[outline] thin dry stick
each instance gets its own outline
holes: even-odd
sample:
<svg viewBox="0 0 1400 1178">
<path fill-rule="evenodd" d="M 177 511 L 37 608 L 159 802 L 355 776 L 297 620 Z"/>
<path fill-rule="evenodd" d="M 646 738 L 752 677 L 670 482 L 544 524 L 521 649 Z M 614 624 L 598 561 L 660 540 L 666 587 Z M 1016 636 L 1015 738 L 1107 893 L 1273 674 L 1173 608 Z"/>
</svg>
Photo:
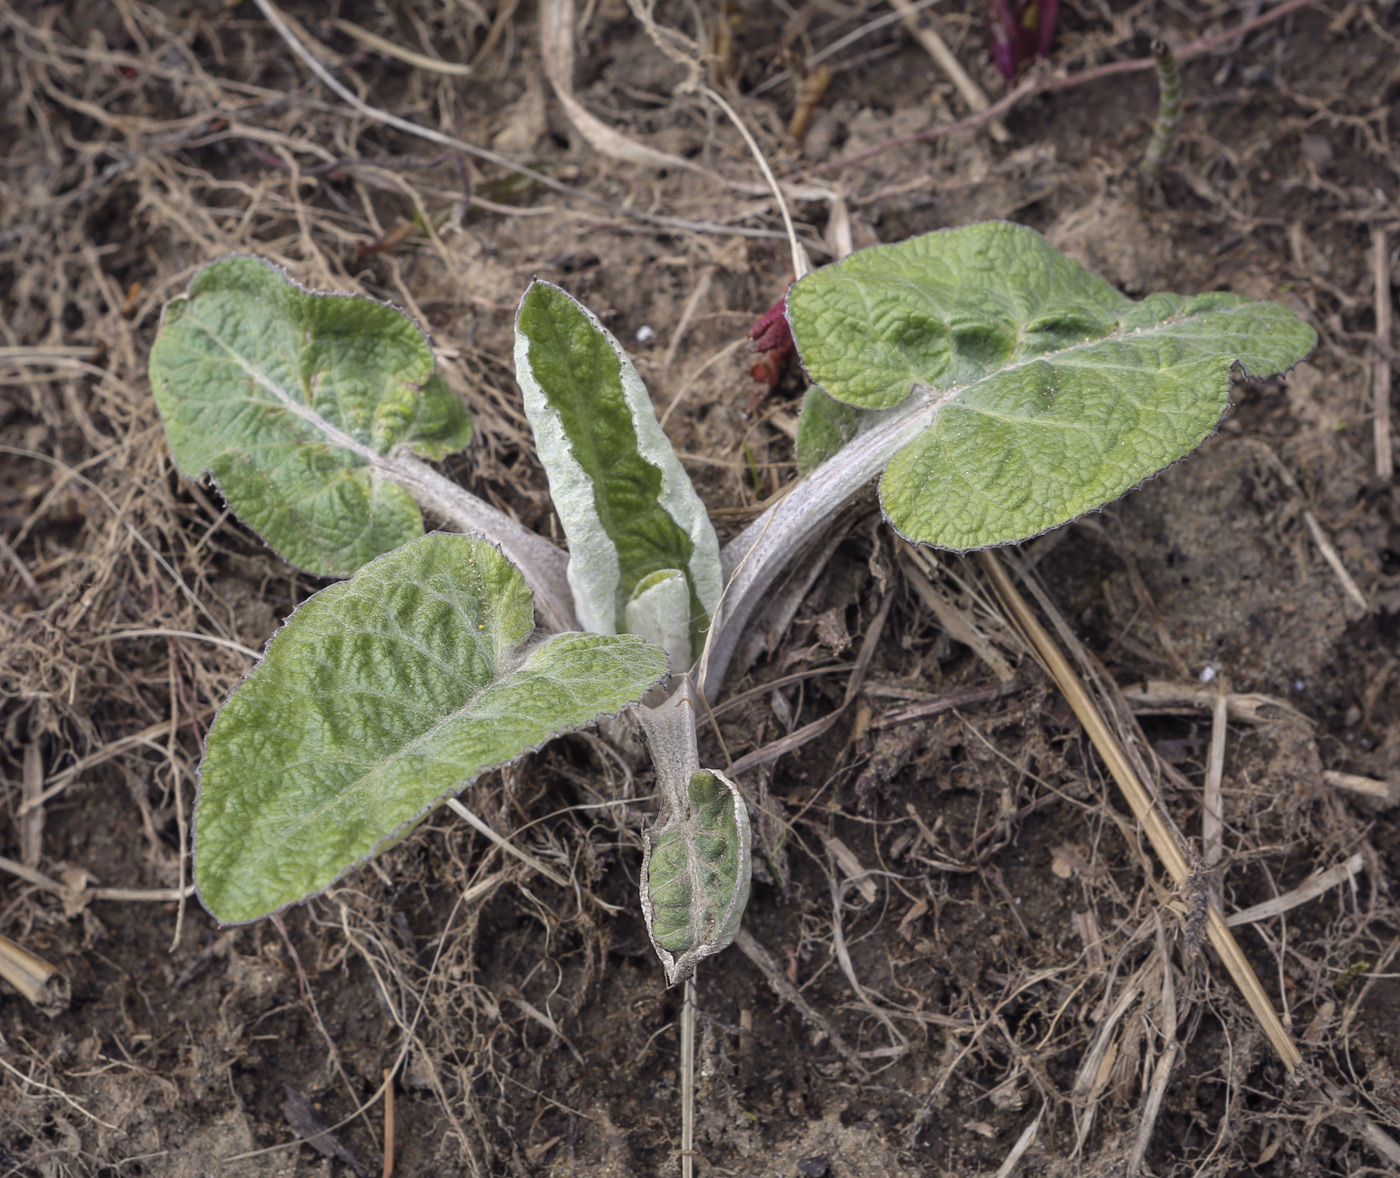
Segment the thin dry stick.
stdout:
<svg viewBox="0 0 1400 1178">
<path fill-rule="evenodd" d="M 916 142 L 928 142 L 962 131 L 973 130 L 1007 113 L 1026 99 L 1038 94 L 1070 89 L 1095 82 L 1112 75 L 1156 70 L 1156 59 L 1149 57 L 1105 64 L 1068 76 L 1030 79 L 984 110 L 961 120 L 909 135 L 893 138 L 863 151 L 790 174 L 789 179 L 801 174 L 819 174 L 851 166 Z M 1175 55 L 1179 65 L 1184 63 L 1312 5 L 1319 0 L 1286 0 L 1274 9 L 1228 30 L 1198 39 L 1184 47 Z"/>
<path fill-rule="evenodd" d="M 798 240 L 786 198 L 760 147 L 745 123 L 731 105 L 714 89 L 708 86 L 702 91 L 708 99 L 718 105 L 740 133 L 758 165 L 765 180 L 773 194 L 783 221 L 789 244 L 794 281 L 801 280 L 810 270 L 810 263 L 805 250 Z"/>
<path fill-rule="evenodd" d="M 919 11 L 910 0 L 889 0 L 908 30 L 919 42 L 938 67 L 944 71 L 969 107 L 976 113 L 986 111 L 990 104 L 985 92 L 966 72 L 939 33 L 931 26 L 922 25 L 919 20 Z M 996 142 L 1007 142 L 1010 137 L 1005 127 L 1000 121 L 992 119 L 989 128 L 989 133 Z"/>
<path fill-rule="evenodd" d="M 1017 624 L 1031 642 L 1096 747 L 1156 853 L 1178 888 L 1185 887 L 1192 871 L 1190 860 L 1177 832 L 1163 817 L 1074 670 L 1010 579 L 1009 574 L 994 553 L 984 550 L 977 555 Z M 1226 923 L 1216 901 L 1208 900 L 1207 932 L 1210 940 L 1280 1058 L 1291 1072 L 1301 1063 L 1302 1056 L 1282 1025 L 1269 998 Z"/>
<path fill-rule="evenodd" d="M 470 76 L 474 71 L 471 65 L 450 62 L 408 49 L 371 31 L 342 18 L 332 17 L 329 22 L 331 26 L 372 49 L 419 69 L 444 75 L 462 77 Z"/>
<path fill-rule="evenodd" d="M 781 1000 L 790 1003 L 808 1023 L 824 1034 L 857 1075 L 866 1076 L 866 1070 L 859 1057 L 831 1023 L 811 1005 L 786 975 L 764 946 L 758 942 L 748 930 L 742 926 L 735 935 L 734 945 L 759 968 Z"/>
<path fill-rule="evenodd" d="M 1223 852 L 1223 808 L 1222 791 L 1226 738 L 1228 730 L 1228 715 L 1229 695 L 1227 678 L 1223 675 L 1218 679 L 1218 690 L 1214 708 L 1212 734 L 1208 757 L 1203 803 L 1202 826 L 1203 858 L 1207 867 L 1214 867 L 1220 862 Z"/>
<path fill-rule="evenodd" d="M 1389 782 L 1334 770 L 1324 770 L 1322 775 L 1324 782 L 1332 787 L 1363 795 L 1380 803 L 1384 809 L 1400 803 L 1400 787 Z"/>
<path fill-rule="evenodd" d="M 1390 403 L 1392 351 L 1392 310 L 1387 233 L 1383 227 L 1372 227 L 1372 259 L 1375 290 L 1376 350 L 1373 378 L 1374 436 L 1376 472 L 1381 479 L 1389 481 L 1394 475 Z"/>
<path fill-rule="evenodd" d="M 384 1138 L 382 1178 L 393 1178 L 395 1163 L 395 1131 L 396 1127 L 395 1112 L 395 1092 L 393 1082 L 394 1069 L 384 1069 L 383 1074 L 384 1108 Z"/>
<path fill-rule="evenodd" d="M 1302 513 L 1305 522 L 1322 556 L 1337 578 L 1346 596 L 1351 600 L 1367 615 L 1371 612 L 1369 603 L 1345 565 L 1340 555 L 1322 528 L 1311 508 L 1305 508 Z"/>
<path fill-rule="evenodd" d="M 50 893 L 66 898 L 86 896 L 97 900 L 127 902 L 177 902 L 196 893 L 192 884 L 183 888 L 135 889 L 109 887 L 77 888 L 67 886 L 36 870 L 27 867 L 6 857 L 0 856 L 0 869 Z"/>
<path fill-rule="evenodd" d="M 42 858 L 42 847 L 46 813 L 44 807 L 36 803 L 18 819 L 21 834 L 22 860 L 25 866 L 36 869 Z M 43 791 L 43 779 L 44 769 L 41 749 L 37 741 L 30 741 L 25 747 L 22 769 L 22 803 L 27 803 L 40 797 Z"/>
<path fill-rule="evenodd" d="M 995 1178 L 1010 1178 L 1021 1158 L 1034 1141 L 1046 1111 L 1043 1104 L 1034 1120 L 1024 1129 L 1001 1166 L 996 1173 Z"/>
<path fill-rule="evenodd" d="M 550 869 L 536 858 L 513 844 L 497 832 L 473 812 L 466 807 L 456 797 L 449 797 L 446 801 L 446 805 L 467 822 L 476 830 L 498 847 L 527 865 L 560 887 L 567 889 L 571 887 L 569 881 Z"/>
<path fill-rule="evenodd" d="M 68 985 L 56 967 L 26 950 L 14 941 L 0 934 L 0 976 L 32 1004 L 53 1015 L 68 1005 Z"/>
<path fill-rule="evenodd" d="M 1274 917 L 1321 896 L 1334 887 L 1351 879 L 1365 868 L 1364 856 L 1358 851 L 1346 861 L 1314 876 L 1290 891 L 1247 909 L 1234 912 L 1226 921 L 1231 928 Z"/>
<path fill-rule="evenodd" d="M 1370 604 L 1347 569 L 1335 547 L 1322 528 L 1310 507 L 1304 506 L 1301 514 L 1323 558 L 1336 576 L 1345 595 L 1365 613 L 1370 614 Z M 1297 481 L 1277 453 L 1267 444 L 1256 439 L 1246 439 L 1247 444 L 1257 451 L 1277 474 L 1284 485 L 1291 493 L 1306 504 L 1306 500 Z"/>
<path fill-rule="evenodd" d="M 697 1010 L 697 988 L 694 973 L 684 982 L 684 998 L 680 1026 L 680 1052 L 682 1119 L 681 1159 L 682 1163 L 682 1178 L 693 1178 L 694 1166 L 694 1136 L 696 1097 L 695 1090 L 695 1045 Z"/>
</svg>

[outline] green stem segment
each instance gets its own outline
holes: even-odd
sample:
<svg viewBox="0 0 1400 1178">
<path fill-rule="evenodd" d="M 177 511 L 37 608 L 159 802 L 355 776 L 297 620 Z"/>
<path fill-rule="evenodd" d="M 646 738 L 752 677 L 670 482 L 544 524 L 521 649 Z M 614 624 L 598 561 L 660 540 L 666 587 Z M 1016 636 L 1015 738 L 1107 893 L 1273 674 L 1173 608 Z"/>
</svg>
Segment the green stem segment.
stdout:
<svg viewBox="0 0 1400 1178">
<path fill-rule="evenodd" d="M 1181 100 L 1181 78 L 1174 54 L 1165 41 L 1159 38 L 1152 43 L 1151 50 L 1156 66 L 1159 90 L 1158 112 L 1152 137 L 1146 150 L 1142 165 L 1143 172 L 1150 176 L 1159 173 L 1171 148 L 1180 114 Z"/>
</svg>

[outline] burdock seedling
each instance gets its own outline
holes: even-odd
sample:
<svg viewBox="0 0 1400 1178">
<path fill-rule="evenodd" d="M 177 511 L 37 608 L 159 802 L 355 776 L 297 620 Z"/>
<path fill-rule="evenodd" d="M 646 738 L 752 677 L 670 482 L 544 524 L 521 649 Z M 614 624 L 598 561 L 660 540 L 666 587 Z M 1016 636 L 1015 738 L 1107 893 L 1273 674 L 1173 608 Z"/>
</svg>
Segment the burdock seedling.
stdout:
<svg viewBox="0 0 1400 1178">
<path fill-rule="evenodd" d="M 234 511 L 294 565 L 340 581 L 310 598 L 290 617 L 217 717 L 208 736 L 195 818 L 195 879 L 203 904 L 222 922 L 251 921 L 318 892 L 407 833 L 445 799 L 557 735 L 629 709 L 640 719 L 655 761 L 662 814 L 647 835 L 641 910 L 670 982 L 681 980 L 735 936 L 749 890 L 749 820 L 740 784 L 701 763 L 696 742 L 696 710 L 721 696 L 740 639 L 765 606 L 776 578 L 817 549 L 845 507 L 878 477 L 883 516 L 909 541 L 961 551 L 1020 541 L 1100 507 L 1189 453 L 1217 428 L 1236 373 L 1263 376 L 1287 370 L 1314 346 L 1313 332 L 1284 307 L 1223 293 L 1130 300 L 1019 225 L 988 222 L 858 252 L 795 283 L 786 300 L 786 322 L 810 376 L 797 443 L 804 479 L 724 548 L 656 418 L 644 385 L 618 341 L 564 290 L 538 281 L 524 293 L 516 323 L 516 372 L 569 550 L 567 555 L 428 466 L 468 442 L 471 423 L 439 377 L 424 334 L 400 313 L 366 299 L 309 294 L 262 261 L 236 256 L 206 266 L 165 312 L 150 371 L 175 460 L 188 476 L 209 472 Z M 424 533 L 420 507 L 464 534 Z"/>
</svg>

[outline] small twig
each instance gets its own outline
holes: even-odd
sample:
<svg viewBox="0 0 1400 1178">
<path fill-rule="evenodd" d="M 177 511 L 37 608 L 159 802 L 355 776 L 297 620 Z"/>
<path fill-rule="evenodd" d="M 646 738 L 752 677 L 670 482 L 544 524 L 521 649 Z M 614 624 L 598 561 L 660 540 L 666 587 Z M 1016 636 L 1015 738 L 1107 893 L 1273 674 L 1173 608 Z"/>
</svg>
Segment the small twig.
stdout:
<svg viewBox="0 0 1400 1178">
<path fill-rule="evenodd" d="M 1373 375 L 1373 429 L 1376 473 L 1379 478 L 1389 481 L 1394 475 L 1390 402 L 1392 353 L 1392 309 L 1388 242 L 1385 227 L 1373 226 L 1372 231 L 1372 256 L 1376 328 L 1375 335 L 1376 354 Z"/>
<path fill-rule="evenodd" d="M 873 19 L 804 58 L 803 65 L 810 70 L 870 34 L 904 19 L 903 12 L 893 11 Z M 749 97 L 756 98 L 789 80 L 792 76 L 792 70 L 781 70 L 767 78 L 749 91 Z M 937 4 L 943 0 L 917 0 L 909 6 L 915 15 Z M 849 68 L 847 64 L 838 69 Z"/>
<path fill-rule="evenodd" d="M 1388 782 L 1358 775 L 1332 770 L 1324 770 L 1322 775 L 1325 783 L 1333 787 L 1342 789 L 1368 797 L 1380 802 L 1386 808 L 1400 803 L 1400 787 Z"/>
<path fill-rule="evenodd" d="M 1203 858 L 1206 866 L 1212 868 L 1219 864 L 1223 853 L 1223 811 L 1222 790 L 1228 721 L 1229 690 L 1227 677 L 1222 674 L 1218 681 L 1213 717 L 1213 725 L 1204 787 L 1202 825 Z"/>
<path fill-rule="evenodd" d="M 329 21 L 331 26 L 367 47 L 420 69 L 450 76 L 465 77 L 474 73 L 472 65 L 449 62 L 410 50 L 342 18 L 332 17 Z"/>
<path fill-rule="evenodd" d="M 762 765 L 769 764 L 785 753 L 793 751 L 821 735 L 831 728 L 859 694 L 859 689 L 879 641 L 893 598 L 893 594 L 885 594 L 862 642 L 842 703 L 830 713 L 785 736 L 747 754 L 732 763 L 728 771 L 734 776 Z"/>
<path fill-rule="evenodd" d="M 1123 697 L 1136 710 L 1144 710 L 1184 708 L 1214 711 L 1217 698 L 1209 688 L 1194 682 L 1177 682 L 1153 679 L 1123 688 Z M 1256 725 L 1274 724 L 1283 718 L 1296 725 L 1311 727 L 1312 721 L 1286 700 L 1258 693 L 1229 693 L 1226 697 L 1228 719 L 1235 722 Z M 1267 714 L 1265 709 L 1276 710 L 1283 716 Z"/>
<path fill-rule="evenodd" d="M 1142 171 L 1151 177 L 1159 172 L 1171 148 L 1180 113 L 1181 99 L 1181 77 L 1175 58 L 1169 45 L 1161 38 L 1152 43 L 1151 50 L 1157 73 L 1159 95 L 1157 115 L 1152 136 L 1143 158 Z"/>
<path fill-rule="evenodd" d="M 1346 568 L 1339 554 L 1321 526 L 1311 508 L 1304 505 L 1301 514 L 1322 556 L 1337 577 L 1344 594 L 1366 614 L 1371 612 L 1368 601 Z M 1261 454 L 1278 475 L 1286 488 L 1306 504 L 1302 491 L 1292 473 L 1273 449 L 1265 443 L 1256 439 L 1247 439 L 1248 444 Z"/>
<path fill-rule="evenodd" d="M 396 1121 L 395 1114 L 395 1092 L 393 1080 L 394 1073 L 393 1069 L 384 1069 L 383 1074 L 384 1108 L 384 1142 L 382 1172 L 382 1178 L 393 1178 L 395 1166 Z"/>
<path fill-rule="evenodd" d="M 306 971 L 281 915 L 274 912 L 269 918 L 279 933 L 298 978 L 302 1001 L 327 1047 L 336 1070 L 352 1101 L 356 1099 L 356 1089 L 345 1069 L 339 1047 L 329 1032 L 322 1018 Z M 372 1137 L 378 1137 L 366 1113 L 367 1105 L 357 1110 L 358 1117 L 364 1122 Z"/>
<path fill-rule="evenodd" d="M 735 937 L 733 944 L 759 968 L 781 1000 L 792 1004 L 802 1017 L 827 1037 L 838 1052 L 859 1076 L 865 1076 L 867 1072 L 856 1053 L 828 1020 L 811 1006 L 764 947 L 742 926 Z"/>
<path fill-rule="evenodd" d="M 39 585 L 26 563 L 13 549 L 3 535 L 0 535 L 0 556 L 7 560 L 15 569 L 36 606 L 42 604 L 43 596 Z"/>
<path fill-rule="evenodd" d="M 1151 1083 L 1140 1112 L 1137 1137 L 1127 1165 L 1127 1173 L 1132 1178 L 1141 1173 L 1144 1158 L 1161 1111 L 1169 1082 L 1181 1049 L 1177 1036 L 1178 1013 L 1171 961 L 1159 914 L 1154 911 L 1157 951 L 1162 963 L 1162 981 L 1158 1015 L 1161 1023 L 1159 1032 L 1164 1048 L 1153 1069 Z"/>
<path fill-rule="evenodd" d="M 697 986 L 694 973 L 684 981 L 684 994 L 680 1025 L 680 1055 L 682 1122 L 681 1149 L 682 1178 L 694 1178 L 694 1135 L 696 1100 L 695 1077 L 695 1051 L 697 1008 Z"/>
<path fill-rule="evenodd" d="M 920 44 L 934 62 L 948 77 L 973 112 L 980 113 L 988 110 L 990 103 L 984 91 L 967 73 L 935 28 L 920 23 L 918 10 L 910 0 L 890 0 L 891 6 L 895 9 L 904 25 Z M 994 140 L 1000 143 L 1007 142 L 1010 137 L 1004 125 L 994 117 L 990 122 L 989 133 Z"/>
<path fill-rule="evenodd" d="M 0 856 L 0 869 L 46 891 L 64 898 L 90 897 L 96 900 L 127 902 L 177 902 L 196 893 L 193 884 L 184 888 L 136 889 L 100 887 L 88 888 L 76 888 L 65 885 L 38 871 L 6 857 Z"/>
<path fill-rule="evenodd" d="M 83 1105 L 63 1090 L 41 1082 L 23 1073 L 0 1057 L 0 1067 L 9 1072 L 22 1083 L 49 1095 L 56 1096 L 85 1118 L 115 1133 L 123 1133 L 122 1127 L 103 1120 L 87 1110 Z"/>
<path fill-rule="evenodd" d="M 69 1003 L 70 994 L 67 980 L 56 967 L 29 952 L 8 937 L 0 936 L 0 976 L 33 1005 L 51 1017 L 66 1009 Z"/>
<path fill-rule="evenodd" d="M 747 126 L 727 100 L 711 87 L 705 87 L 702 91 L 707 98 L 721 108 L 745 141 L 774 197 L 781 215 L 788 240 L 794 281 L 801 280 L 810 270 L 811 266 L 805 250 L 798 239 L 786 198 L 764 154 Z"/>
<path fill-rule="evenodd" d="M 1253 923 L 1279 915 L 1314 899 L 1341 883 L 1348 881 L 1364 869 L 1364 856 L 1358 852 L 1343 863 L 1310 878 L 1296 888 L 1257 905 L 1231 914 L 1225 921 L 1231 928 Z"/>
<path fill-rule="evenodd" d="M 95 636 L 93 642 L 113 641 L 126 638 L 151 637 L 182 638 L 197 640 L 226 648 L 256 660 L 261 660 L 261 653 L 243 644 L 228 639 L 196 632 L 159 628 L 140 628 L 134 629 L 115 630 Z"/>
<path fill-rule="evenodd" d="M 874 729 L 892 727 L 928 718 L 973 705 L 992 702 L 1027 690 L 1029 684 L 1021 680 L 1013 679 L 1007 682 L 956 689 L 936 699 L 921 701 L 890 709 L 872 720 L 870 727 Z"/>
<path fill-rule="evenodd" d="M 1301 514 L 1322 556 L 1337 578 L 1345 595 L 1352 601 L 1367 615 L 1371 612 L 1370 606 L 1365 596 L 1347 569 L 1335 547 L 1327 536 L 1310 508 L 1305 508 Z"/>
<path fill-rule="evenodd" d="M 1034 1141 L 1047 1109 L 1043 1106 L 1034 1119 L 1022 1132 L 993 1178 L 1010 1178 L 1022 1157 Z"/>
<path fill-rule="evenodd" d="M 37 740 L 31 740 L 25 747 L 22 771 L 22 803 L 27 809 L 18 820 L 20 828 L 23 864 L 36 869 L 42 857 L 42 844 L 46 813 L 44 807 L 36 801 L 43 793 L 43 763 L 41 751 Z"/>
</svg>

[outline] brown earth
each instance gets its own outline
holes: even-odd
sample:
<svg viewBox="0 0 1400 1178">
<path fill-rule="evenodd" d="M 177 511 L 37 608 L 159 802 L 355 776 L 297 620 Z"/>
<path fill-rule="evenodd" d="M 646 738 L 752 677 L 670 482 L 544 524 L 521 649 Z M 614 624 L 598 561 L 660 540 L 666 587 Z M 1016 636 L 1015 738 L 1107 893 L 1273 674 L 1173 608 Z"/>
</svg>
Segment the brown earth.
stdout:
<svg viewBox="0 0 1400 1178">
<path fill-rule="evenodd" d="M 350 88 L 376 107 L 536 166 L 594 205 L 386 127 L 317 84 L 254 5 L 218 1 L 0 4 L 0 623 L 1 933 L 62 971 L 38 1006 L 7 987 L 0 1001 L 0 1174 L 161 1176 L 379 1173 L 389 1126 L 398 1175 L 659 1175 L 679 1172 L 678 992 L 666 990 L 634 902 L 649 779 L 629 777 L 596 737 L 572 737 L 468 793 L 472 809 L 574 878 L 561 890 L 446 815 L 284 921 L 223 931 L 180 893 L 201 733 L 283 615 L 315 589 L 172 467 L 144 370 L 160 309 L 202 262 L 238 250 L 275 258 L 308 285 L 391 299 L 427 325 L 479 434 L 451 471 L 546 534 L 554 526 L 509 367 L 512 306 L 533 274 L 583 297 L 631 347 L 701 493 L 730 532 L 791 477 L 797 377 L 758 404 L 742 337 L 791 277 L 781 221 L 741 135 L 695 82 L 723 89 L 792 193 L 798 235 L 818 264 L 840 245 L 840 193 L 856 246 L 997 216 L 1029 224 L 1130 293 L 1224 289 L 1285 302 L 1318 328 L 1321 345 L 1287 380 L 1244 386 L 1217 437 L 1117 506 L 1025 546 L 1053 602 L 1136 710 L 1171 818 L 1197 838 L 1219 677 L 1240 697 L 1224 737 L 1224 861 L 1208 882 L 1232 913 L 1360 856 L 1360 871 L 1314 900 L 1236 931 L 1306 1060 L 1290 1078 L 1152 856 L 1069 710 L 991 605 L 976 564 L 943 555 L 917 565 L 881 527 L 857 526 L 774 649 L 731 692 L 708 753 L 735 759 L 840 706 L 853 654 L 887 592 L 895 598 L 859 696 L 826 735 L 744 778 L 755 817 L 757 876 L 746 924 L 758 949 L 725 953 L 700 972 L 696 1173 L 771 1177 L 1001 1174 L 1358 1176 L 1400 1172 L 1400 680 L 1400 492 L 1378 471 L 1372 419 L 1376 300 L 1391 298 L 1396 259 L 1400 7 L 1366 2 L 1308 6 L 1188 61 L 1177 145 L 1157 182 L 1138 172 L 1156 106 L 1151 72 L 1121 73 L 1027 96 L 1004 115 L 1004 138 L 986 123 L 824 173 L 819 165 L 967 115 L 963 100 L 901 24 L 883 24 L 839 51 L 801 149 L 785 133 L 797 86 L 771 80 L 890 10 L 868 2 L 659 4 L 658 24 L 713 46 L 708 72 L 667 57 L 621 0 L 585 4 L 573 80 L 581 104 L 631 142 L 700 162 L 704 173 L 608 159 L 573 127 L 544 75 L 534 8 L 447 0 L 289 5 L 297 30 Z M 1183 45 L 1251 19 L 1260 6 L 1069 4 L 1045 79 L 1145 56 L 1153 34 Z M 953 0 L 925 17 L 994 99 L 1007 89 L 990 64 L 983 8 Z M 1016 682 L 955 710 L 909 719 L 908 706 L 999 683 L 998 666 Z M 765 953 L 800 991 L 806 1013 L 778 995 L 753 959 Z M 620 209 L 719 225 L 716 232 L 627 218 Z M 971 619 L 980 636 L 949 637 L 939 613 Z M 366 44 L 352 25 L 430 60 Z"/>
</svg>

